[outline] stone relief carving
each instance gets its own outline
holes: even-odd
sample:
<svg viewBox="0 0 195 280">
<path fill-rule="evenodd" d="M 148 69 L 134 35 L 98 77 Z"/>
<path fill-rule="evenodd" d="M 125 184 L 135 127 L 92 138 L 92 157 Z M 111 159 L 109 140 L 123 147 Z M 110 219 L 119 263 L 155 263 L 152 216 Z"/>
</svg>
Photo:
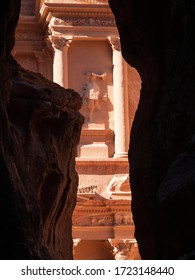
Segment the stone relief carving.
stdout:
<svg viewBox="0 0 195 280">
<path fill-rule="evenodd" d="M 111 27 L 115 27 L 116 25 L 115 20 L 114 18 L 98 17 L 88 17 L 84 16 L 86 17 L 71 17 L 61 18 L 53 17 L 50 22 L 49 26 L 48 27 L 50 31 L 54 25 L 61 26 L 92 26 Z"/>
<path fill-rule="evenodd" d="M 111 196 L 113 192 L 130 192 L 129 175 L 130 174 L 116 174 L 110 181 L 108 184 L 107 188 L 106 188 L 109 195 Z"/>
<path fill-rule="evenodd" d="M 88 111 L 88 116 L 86 116 L 86 122 L 89 123 L 93 123 L 95 118 L 94 119 L 94 115 L 95 109 L 100 110 L 101 108 L 100 100 L 105 102 L 106 101 L 108 97 L 107 92 L 104 92 L 102 88 L 101 81 L 105 81 L 107 76 L 106 72 L 100 75 L 95 73 L 91 73 L 87 72 L 85 77 L 86 81 L 80 93 L 81 97 L 83 98 L 83 102 L 86 106 Z"/>
<path fill-rule="evenodd" d="M 78 191 L 76 192 L 81 193 L 95 193 L 97 188 L 97 185 L 92 185 L 90 186 L 78 188 Z"/>
<path fill-rule="evenodd" d="M 62 48 L 66 46 L 67 47 L 69 47 L 71 42 L 72 42 L 72 39 L 63 37 L 54 36 L 50 35 L 49 38 L 52 44 L 53 48 L 60 50 L 62 50 Z"/>
<path fill-rule="evenodd" d="M 114 224 L 114 215 L 89 215 L 87 216 L 78 216 L 73 219 L 73 226 L 113 226 Z"/>
<path fill-rule="evenodd" d="M 128 226 L 132 226 L 134 225 L 132 217 L 132 214 L 130 213 L 124 214 L 120 213 L 116 213 L 115 216 L 115 226 L 123 226 L 121 225 L 125 226 L 123 225 Z"/>
</svg>

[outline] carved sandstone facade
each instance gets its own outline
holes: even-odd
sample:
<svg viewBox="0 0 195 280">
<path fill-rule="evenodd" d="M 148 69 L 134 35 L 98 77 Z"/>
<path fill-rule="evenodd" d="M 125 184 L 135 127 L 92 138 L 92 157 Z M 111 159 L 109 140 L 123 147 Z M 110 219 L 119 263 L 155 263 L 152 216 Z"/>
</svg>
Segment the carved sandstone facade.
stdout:
<svg viewBox="0 0 195 280">
<path fill-rule="evenodd" d="M 140 79 L 135 69 L 129 67 L 122 57 L 119 36 L 116 28 L 114 16 L 109 8 L 107 1 L 88 0 L 84 1 L 37 0 L 32 13 L 31 0 L 23 0 L 20 18 L 16 34 L 16 45 L 12 53 L 18 62 L 26 68 L 39 73 L 51 80 L 66 88 L 71 88 L 80 93 L 83 100 L 81 112 L 85 119 L 76 156 L 76 166 L 79 177 L 77 203 L 73 217 L 73 234 L 75 259 L 100 259 L 104 258 L 111 259 L 135 259 L 139 258 L 138 250 L 134 236 L 134 226 L 131 211 L 131 193 L 129 183 L 129 166 L 127 156 L 128 151 L 130 130 L 139 98 L 140 84 Z M 91 254 L 82 249 L 93 245 Z M 104 251 L 104 255 L 100 255 L 100 247 Z"/>
</svg>

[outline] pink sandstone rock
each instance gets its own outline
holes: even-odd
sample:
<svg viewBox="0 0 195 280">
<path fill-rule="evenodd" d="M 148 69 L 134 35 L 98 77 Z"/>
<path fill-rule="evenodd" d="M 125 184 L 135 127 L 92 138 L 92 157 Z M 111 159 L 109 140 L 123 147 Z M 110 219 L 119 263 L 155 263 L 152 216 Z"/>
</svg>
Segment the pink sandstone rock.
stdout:
<svg viewBox="0 0 195 280">
<path fill-rule="evenodd" d="M 79 112 L 82 102 L 80 96 L 72 90 L 67 90 L 35 73 L 25 70 L 16 63 L 10 55 L 14 42 L 14 33 L 18 18 L 20 1 L 10 1 L 0 4 L 0 32 L 1 36 L 0 57 L 1 62 L 0 67 L 0 104 L 1 108 L 0 113 L 1 122 L 0 127 L 0 175 L 1 187 L 0 196 L 1 214 L 0 221 L 1 225 L 0 234 L 1 239 L 0 254 L 0 259 L 72 259 L 71 217 L 75 205 L 78 180 L 75 168 L 75 154 L 80 135 L 83 118 Z"/>
</svg>

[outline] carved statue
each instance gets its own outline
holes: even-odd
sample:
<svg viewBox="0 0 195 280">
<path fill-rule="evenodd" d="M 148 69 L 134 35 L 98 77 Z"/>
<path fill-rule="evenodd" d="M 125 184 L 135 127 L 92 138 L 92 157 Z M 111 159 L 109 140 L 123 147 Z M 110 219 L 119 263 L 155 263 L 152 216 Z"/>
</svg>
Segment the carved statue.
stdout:
<svg viewBox="0 0 195 280">
<path fill-rule="evenodd" d="M 107 74 L 105 73 L 101 75 L 93 73 L 87 73 L 86 76 L 86 82 L 80 94 L 87 106 L 88 111 L 89 109 L 89 114 L 87 122 L 90 123 L 94 122 L 94 110 L 96 109 L 100 110 L 101 108 L 100 104 L 100 100 L 104 100 L 104 102 L 107 98 L 107 93 L 102 93 L 101 89 L 100 84 L 98 81 L 98 79 L 105 81 Z"/>
<path fill-rule="evenodd" d="M 113 178 L 111 179 L 106 188 L 109 195 L 110 196 L 111 196 L 113 192 L 128 192 L 130 191 L 129 178 L 129 174 L 119 174 L 121 175 L 115 174 Z"/>
</svg>

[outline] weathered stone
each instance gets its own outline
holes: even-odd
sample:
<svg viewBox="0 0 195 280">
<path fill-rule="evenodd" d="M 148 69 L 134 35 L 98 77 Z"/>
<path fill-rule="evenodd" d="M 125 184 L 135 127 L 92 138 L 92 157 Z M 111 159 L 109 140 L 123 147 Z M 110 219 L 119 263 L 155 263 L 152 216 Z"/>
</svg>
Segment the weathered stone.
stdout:
<svg viewBox="0 0 195 280">
<path fill-rule="evenodd" d="M 105 0 L 103 6 L 101 1 L 88 1 L 88 5 L 83 5 L 84 1 L 55 1 L 51 4 L 46 1 L 37 0 L 35 7 L 35 17 L 21 16 L 16 31 L 16 43 L 12 52 L 14 57 L 23 68 L 40 73 L 45 77 L 54 81 L 65 88 L 71 87 L 78 91 L 83 98 L 81 112 L 85 118 L 85 123 L 82 130 L 80 142 L 77 151 L 76 165 L 79 176 L 79 184 L 77 200 L 76 214 L 78 209 L 81 213 L 73 215 L 73 238 L 85 239 L 125 238 L 134 239 L 134 228 L 130 208 L 131 195 L 127 178 L 129 169 L 128 158 L 128 148 L 130 124 L 136 109 L 139 96 L 140 80 L 134 68 L 128 66 L 121 55 L 119 35 L 115 24 L 114 17 Z M 37 116 L 35 111 L 35 120 L 31 120 L 34 135 L 37 130 Z M 31 0 L 22 0 L 22 15 Z M 111 202 L 109 206 L 101 206 L 101 201 L 110 198 Z M 15 88 L 17 95 L 21 96 L 21 90 L 17 81 Z M 106 188 L 113 177 L 113 181 L 108 192 Z M 87 200 L 96 202 L 88 207 Z M 82 255 L 85 260 L 87 253 L 85 249 Z M 43 93 L 36 93 L 40 100 Z M 97 207 L 97 201 L 100 201 L 100 208 Z M 45 92 L 44 98 L 49 98 Z M 113 211 L 108 209 L 113 206 Z M 131 109 L 127 108 L 130 103 Z M 51 149 L 50 154 L 54 154 Z M 107 216 L 104 211 L 108 212 Z"/>
<path fill-rule="evenodd" d="M 71 217 L 76 202 L 77 180 L 77 174 L 75 170 L 75 157 L 76 147 L 78 143 L 83 119 L 79 112 L 82 101 L 79 95 L 72 90 L 66 90 L 58 85 L 45 79 L 42 75 L 25 70 L 16 63 L 10 55 L 14 42 L 14 33 L 18 18 L 20 1 L 9 1 L 0 5 L 0 31 L 1 37 L 0 56 L 1 60 L 0 69 L 0 104 L 1 108 L 0 113 L 1 120 L 0 127 L 0 156 L 1 163 L 0 168 L 1 191 L 0 196 L 1 214 L 0 219 L 1 226 L 0 235 L 1 239 L 0 254 L 0 259 L 49 259 L 72 259 Z"/>
<path fill-rule="evenodd" d="M 195 97 L 194 93 L 195 87 L 195 55 L 194 18 L 195 5 L 194 1 L 187 2 L 182 0 L 162 1 L 145 1 L 138 0 L 124 1 L 110 0 L 109 2 L 115 16 L 120 35 L 123 55 L 127 62 L 138 70 L 142 80 L 142 87 L 140 100 L 134 121 L 131 136 L 131 143 L 129 152 L 130 166 L 130 176 L 132 192 L 132 201 L 133 213 L 136 229 L 136 237 L 138 241 L 140 252 L 143 259 L 165 259 L 192 258 L 195 247 L 194 232 L 194 221 L 193 217 L 195 213 L 193 198 L 195 194 L 194 142 L 192 138 L 195 132 Z M 192 148 L 186 148 L 188 144 Z"/>
</svg>

